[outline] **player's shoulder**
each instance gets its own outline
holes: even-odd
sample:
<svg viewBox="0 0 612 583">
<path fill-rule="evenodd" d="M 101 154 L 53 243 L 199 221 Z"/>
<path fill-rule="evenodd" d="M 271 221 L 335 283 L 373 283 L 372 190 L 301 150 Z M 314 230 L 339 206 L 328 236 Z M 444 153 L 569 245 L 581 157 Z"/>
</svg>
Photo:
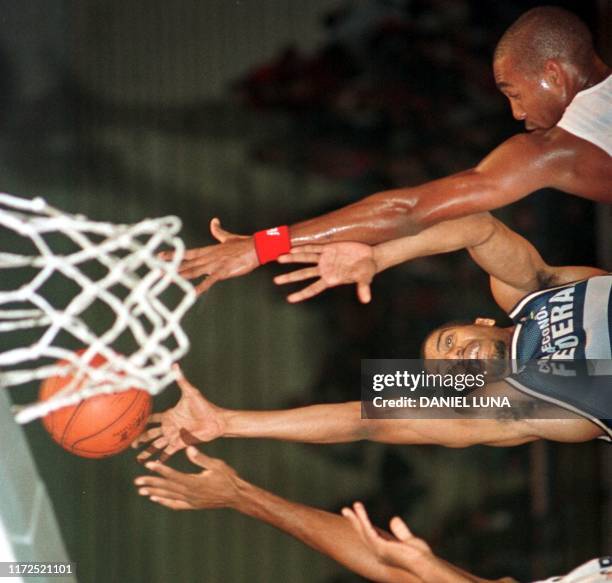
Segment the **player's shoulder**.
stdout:
<svg viewBox="0 0 612 583">
<path fill-rule="evenodd" d="M 523 155 L 528 157 L 539 167 L 545 169 L 550 179 L 549 185 L 560 190 L 586 198 L 602 202 L 612 202 L 609 185 L 612 180 L 612 168 L 611 157 L 600 147 L 557 126 L 556 126 L 548 130 L 539 130 L 524 134 L 521 146 L 524 151 Z"/>
<path fill-rule="evenodd" d="M 548 153 L 552 151 L 569 154 L 580 151 L 585 147 L 590 149 L 593 145 L 586 141 L 558 126 L 553 126 L 552 128 L 532 131 L 527 133 L 523 133 L 518 135 L 523 136 L 522 145 Z"/>
<path fill-rule="evenodd" d="M 569 158 L 580 156 L 599 159 L 609 162 L 610 156 L 603 150 L 591 142 L 580 137 L 558 126 L 554 126 L 548 129 L 540 129 L 527 132 L 517 133 L 504 142 L 505 147 L 520 151 L 525 155 L 531 156 L 546 155 L 550 162 L 561 161 L 566 164 Z"/>
<path fill-rule="evenodd" d="M 536 130 L 528 132 L 521 132 L 513 135 L 504 142 L 505 147 L 518 148 L 532 152 L 538 150 L 542 150 L 550 146 L 554 137 L 547 134 L 552 130 Z"/>
<path fill-rule="evenodd" d="M 533 162 L 551 164 L 562 167 L 566 165 L 569 158 L 573 157 L 582 150 L 582 146 L 577 142 L 578 138 L 556 126 L 546 130 L 536 130 L 515 134 L 504 143 L 505 147 L 518 154 L 524 159 L 528 159 Z"/>
<path fill-rule="evenodd" d="M 532 132 L 534 144 L 548 152 L 554 151 L 566 158 L 573 157 L 585 162 L 592 161 L 599 163 L 610 164 L 610 155 L 599 146 L 592 142 L 582 137 L 578 136 L 563 128 L 558 126 L 554 126 L 548 130 L 537 132 Z"/>
</svg>

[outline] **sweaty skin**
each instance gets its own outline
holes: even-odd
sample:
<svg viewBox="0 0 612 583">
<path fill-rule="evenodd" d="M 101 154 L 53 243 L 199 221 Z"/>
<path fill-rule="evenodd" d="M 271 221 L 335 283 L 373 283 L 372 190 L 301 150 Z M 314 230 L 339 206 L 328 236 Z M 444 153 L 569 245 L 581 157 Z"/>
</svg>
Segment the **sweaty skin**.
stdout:
<svg viewBox="0 0 612 583">
<path fill-rule="evenodd" d="M 374 194 L 333 212 L 292 225 L 290 231 L 292 246 L 335 241 L 352 241 L 375 244 L 419 232 L 424 228 L 442 221 L 498 208 L 516 201 L 539 189 L 551 187 L 572 194 L 600 202 L 612 202 L 612 159 L 604 150 L 555 126 L 577 93 L 602 81 L 610 75 L 610 69 L 595 53 L 589 66 L 582 69 L 550 58 L 538 76 L 523 74 L 509 54 L 499 58 L 494 63 L 495 82 L 509 100 L 514 118 L 524 122 L 528 133 L 517 134 L 497 147 L 474 168 L 414 187 L 394 189 Z M 197 287 L 199 293 L 206 291 L 217 281 L 246 274 L 259 266 L 252 237 L 241 237 L 222 230 L 216 218 L 211 225 L 212 234 L 221 244 L 191 250 L 186 255 L 181 267 L 181 274 L 190 279 L 206 277 Z"/>
</svg>

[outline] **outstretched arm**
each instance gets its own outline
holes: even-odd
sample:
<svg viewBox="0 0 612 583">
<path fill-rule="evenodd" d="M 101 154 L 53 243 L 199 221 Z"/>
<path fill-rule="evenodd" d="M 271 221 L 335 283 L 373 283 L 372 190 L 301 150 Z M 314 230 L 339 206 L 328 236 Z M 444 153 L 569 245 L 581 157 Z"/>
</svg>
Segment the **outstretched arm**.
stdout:
<svg viewBox="0 0 612 583">
<path fill-rule="evenodd" d="M 439 222 L 505 206 L 540 188 L 551 187 L 601 200 L 605 199 L 611 171 L 608 156 L 597 148 L 560 130 L 545 133 L 537 132 L 516 135 L 499 146 L 474 168 L 415 187 L 403 188 L 377 193 L 345 207 L 322 216 L 292 225 L 290 229 L 292 246 L 335 241 L 355 241 L 374 244 L 419 232 L 426 227 Z M 256 268 L 258 264 L 252 237 L 241 238 L 221 230 L 217 223 L 211 229 L 215 237 L 222 244 L 189 251 L 182 265 L 182 273 L 191 279 L 208 276 L 198 287 L 199 292 L 205 291 L 216 281 L 245 274 Z"/>
<path fill-rule="evenodd" d="M 139 461 L 144 462 L 159 454 L 163 460 L 189 445 L 213 440 L 220 437 L 247 438 L 262 438 L 309 443 L 340 443 L 364 440 L 400 444 L 436 444 L 451 447 L 463 447 L 476 444 L 513 445 L 536 439 L 536 434 L 522 421 L 499 421 L 492 419 L 362 419 L 360 401 L 318 405 L 275 411 L 240 411 L 221 408 L 210 402 L 182 376 L 178 380 L 183 395 L 176 406 L 163 413 L 156 413 L 148 420 L 152 425 L 133 443 L 134 447 L 149 444 L 138 456 Z"/>
<path fill-rule="evenodd" d="M 354 572 L 370 580 L 385 583 L 421 583 L 420 579 L 407 572 L 382 563 L 366 545 L 344 517 L 284 499 L 245 481 L 231 468 L 221 460 L 208 457 L 191 446 L 186 452 L 190 460 L 202 469 L 198 474 L 187 474 L 178 472 L 158 462 L 148 462 L 147 468 L 157 473 L 157 476 L 142 476 L 134 480 L 141 495 L 148 497 L 154 502 L 175 510 L 188 510 L 218 508 L 230 508 L 248 516 L 267 523 L 289 534 L 314 549 L 330 557 Z"/>
<path fill-rule="evenodd" d="M 491 235 L 494 218 L 488 213 L 479 213 L 459 219 L 450 220 L 428 228 L 417 235 L 400 238 L 373 246 L 354 242 L 342 242 L 319 245 L 307 245 L 292 249 L 290 253 L 279 257 L 278 262 L 284 264 L 311 263 L 316 265 L 275 277 L 274 282 L 279 285 L 318 278 L 315 282 L 310 284 L 305 288 L 288 296 L 288 302 L 298 302 L 312 297 L 332 287 L 344 284 L 356 283 L 359 300 L 366 304 L 371 300 L 370 284 L 375 275 L 391 267 L 416 258 L 454 251 L 479 244 Z"/>
<path fill-rule="evenodd" d="M 317 218 L 294 225 L 290 231 L 293 245 L 340 240 L 348 240 L 374 244 L 417 232 L 435 223 L 505 206 L 539 189 L 550 187 L 596 200 L 611 202 L 609 184 L 612 177 L 610 158 L 602 150 L 562 130 L 556 128 L 547 132 L 535 132 L 515 135 L 496 148 L 474 168 L 415 187 L 392 190 L 375 194 L 351 205 Z"/>
<path fill-rule="evenodd" d="M 311 443 L 341 443 L 362 440 L 393 444 L 430 444 L 457 448 L 480 444 L 496 446 L 514 446 L 539 438 L 533 427 L 520 420 L 472 419 L 463 418 L 451 419 L 404 419 L 400 418 L 380 419 L 362 419 L 360 401 L 346 403 L 317 405 L 277 411 L 224 411 L 224 437 L 245 438 L 262 438 Z"/>
<path fill-rule="evenodd" d="M 497 302 L 503 309 L 508 310 L 527 294 L 545 287 L 558 285 L 604 273 L 601 269 L 582 266 L 568 266 L 558 267 L 548 265 L 531 243 L 486 212 L 439 223 L 426 229 L 417 235 L 405 237 L 371 247 L 357 243 L 333 243 L 325 245 L 310 245 L 293 249 L 291 253 L 279 258 L 280 263 L 316 263 L 315 267 L 308 268 L 276 277 L 275 282 L 280 285 L 315 277 L 320 279 L 306 288 L 290 295 L 288 299 L 293 302 L 307 299 L 333 286 L 355 282 L 360 288 L 359 298 L 363 301 L 370 301 L 369 285 L 374 275 L 391 267 L 417 258 L 464 249 L 468 250 L 475 262 L 490 275 L 493 294 Z"/>
<path fill-rule="evenodd" d="M 370 580 L 382 583 L 494 583 L 466 572 L 435 556 L 425 542 L 413 536 L 400 518 L 394 518 L 390 525 L 394 536 L 372 526 L 362 505 L 356 504 L 353 511 L 345 508 L 342 516 L 283 499 L 240 478 L 234 470 L 221 460 L 209 457 L 190 446 L 186 453 L 191 462 L 202 469 L 199 473 L 189 474 L 176 471 L 158 462 L 149 462 L 146 467 L 158 475 L 140 476 L 135 481 L 139 494 L 158 504 L 174 510 L 190 510 L 220 508 L 229 508 L 278 528 L 316 550 L 328 556 L 354 572 Z M 514 583 L 512 579 L 506 578 L 497 582 Z"/>
<path fill-rule="evenodd" d="M 504 206 L 521 198 L 533 191 L 548 185 L 551 178 L 548 171 L 534 163 L 532 156 L 536 156 L 536 144 L 531 135 L 524 134 L 513 137 L 494 150 L 477 167 L 414 187 L 396 189 L 377 193 L 336 211 L 292 226 L 291 235 L 293 245 L 344 240 L 374 244 L 419 232 L 426 227 L 442 221 Z"/>
<path fill-rule="evenodd" d="M 473 259 L 491 277 L 491 286 L 494 297 L 502 309 L 509 310 L 528 293 L 541 289 L 587 278 L 604 273 L 601 269 L 588 266 L 552 266 L 546 263 L 538 251 L 529 241 L 509 228 L 488 212 L 438 224 L 413 237 L 407 237 L 375 246 L 374 257 L 379 272 L 396 264 L 419 257 L 452 251 L 463 248 L 467 249 Z"/>
<path fill-rule="evenodd" d="M 319 405 L 276 411 L 238 411 L 221 408 L 207 401 L 197 389 L 181 378 L 179 382 L 183 393 L 178 405 L 163 413 L 155 413 L 150 420 L 153 425 L 134 442 L 135 447 L 151 444 L 137 456 L 139 461 L 146 462 L 154 455 L 161 454 L 161 459 L 165 459 L 187 446 L 223 437 L 271 439 L 309 443 L 341 443 L 364 440 L 393 444 L 430 444 L 451 447 L 465 447 L 478 444 L 497 446 L 514 446 L 541 438 L 567 442 L 587 441 L 601 435 L 602 430 L 587 420 L 580 418 L 559 420 L 541 419 L 508 420 L 459 418 L 455 419 L 403 419 L 399 418 L 381 419 L 362 419 L 360 402 Z M 488 389 L 497 390 L 497 383 L 491 383 Z M 501 388 L 507 394 L 508 388 L 504 383 Z"/>
</svg>

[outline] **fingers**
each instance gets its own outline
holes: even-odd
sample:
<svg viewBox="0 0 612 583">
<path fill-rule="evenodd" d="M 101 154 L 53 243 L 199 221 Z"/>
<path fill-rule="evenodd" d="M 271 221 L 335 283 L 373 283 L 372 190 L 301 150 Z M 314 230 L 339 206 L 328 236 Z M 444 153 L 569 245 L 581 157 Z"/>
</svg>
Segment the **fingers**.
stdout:
<svg viewBox="0 0 612 583">
<path fill-rule="evenodd" d="M 411 532 L 406 524 L 401 518 L 396 516 L 390 520 L 390 529 L 396 538 L 403 542 L 408 540 L 413 537 Z"/>
<path fill-rule="evenodd" d="M 131 448 L 137 448 L 141 445 L 145 443 L 149 442 L 161 436 L 162 434 L 162 430 L 161 426 L 158 426 L 147 430 L 140 434 L 131 444 Z"/>
<path fill-rule="evenodd" d="M 210 469 L 214 467 L 219 464 L 220 460 L 208 456 L 201 452 L 196 448 L 191 446 L 186 449 L 187 456 L 191 462 L 200 467 L 206 469 Z"/>
<path fill-rule="evenodd" d="M 346 517 L 349 521 L 354 529 L 364 541 L 365 539 L 362 527 L 357 517 L 354 512 L 351 508 L 346 507 L 341 510 L 342 515 Z"/>
<path fill-rule="evenodd" d="M 148 433 L 161 428 L 151 428 L 144 432 L 134 440 L 131 444 L 131 448 L 136 448 L 145 443 L 161 435 L 161 430 L 158 435 Z M 149 416 L 147 420 L 147 425 L 160 423 L 162 422 L 163 414 L 161 413 L 154 413 Z"/>
<path fill-rule="evenodd" d="M 197 295 L 201 295 L 210 289 L 219 279 L 218 277 L 214 276 L 208 276 L 201 282 L 197 285 L 195 287 Z"/>
<path fill-rule="evenodd" d="M 162 436 L 157 439 L 150 445 L 146 449 L 139 453 L 136 459 L 140 463 L 144 463 L 153 455 L 161 453 L 168 445 L 168 439 Z"/>
<path fill-rule="evenodd" d="M 371 299 L 371 289 L 369 284 L 357 283 L 357 295 L 360 302 L 364 304 L 370 303 Z"/>
<path fill-rule="evenodd" d="M 200 278 L 210 278 L 212 273 L 213 275 L 218 278 L 218 274 L 223 271 L 224 264 L 218 261 L 212 261 L 208 259 L 207 260 L 199 261 L 184 262 L 179 268 L 178 272 L 181 277 L 190 280 L 194 280 Z"/>
<path fill-rule="evenodd" d="M 191 510 L 195 508 L 189 504 L 181 500 L 177 500 L 155 496 L 151 496 L 150 499 L 151 501 L 174 510 Z"/>
<path fill-rule="evenodd" d="M 169 445 L 164 448 L 155 447 L 153 444 L 137 456 L 136 461 L 144 465 L 151 460 L 152 457 L 158 455 L 157 461 L 164 463 L 183 447 L 182 445 Z"/>
<path fill-rule="evenodd" d="M 305 245 L 297 246 L 290 250 L 289 254 L 310 253 L 315 253 L 319 254 L 323 252 L 325 248 L 325 245 L 311 244 Z"/>
<path fill-rule="evenodd" d="M 306 268 L 287 273 L 277 276 L 273 280 L 275 284 L 280 285 L 297 282 L 317 277 L 320 275 L 317 267 L 312 267 L 310 268 Z"/>
<path fill-rule="evenodd" d="M 138 494 L 142 496 L 148 496 L 152 501 L 176 510 L 193 509 L 187 498 L 188 493 L 180 484 L 176 484 L 163 479 L 150 476 L 144 476 L 136 479 L 135 484 L 139 487 Z"/>
<path fill-rule="evenodd" d="M 278 257 L 277 260 L 280 263 L 286 264 L 293 263 L 318 263 L 320 258 L 320 253 L 309 253 L 304 251 L 304 247 L 298 247 L 299 251 L 295 253 L 293 249 L 290 254 L 285 254 Z"/>
<path fill-rule="evenodd" d="M 183 263 L 179 268 L 178 272 L 180 276 L 186 279 L 192 280 L 201 277 L 208 277 L 209 272 L 213 271 L 214 267 L 209 261 L 199 262 L 193 262 Z"/>
<path fill-rule="evenodd" d="M 175 446 L 170 445 L 164 449 L 160 454 L 158 458 L 158 462 L 164 463 L 174 455 L 178 451 L 183 448 L 181 445 Z"/>
<path fill-rule="evenodd" d="M 363 523 L 357 515 L 354 509 L 348 508 L 344 508 L 341 513 L 347 518 L 348 518 L 352 526 L 366 546 L 367 546 L 375 550 L 377 541 L 376 532 L 373 538 L 365 528 Z"/>
<path fill-rule="evenodd" d="M 183 254 L 182 260 L 180 266 L 182 270 L 192 264 L 204 263 L 208 261 L 208 257 L 217 244 L 208 245 L 208 246 L 192 248 L 193 249 L 186 249 Z M 174 256 L 174 252 L 164 252 L 162 253 L 167 254 L 170 259 Z"/>
<path fill-rule="evenodd" d="M 220 242 L 223 243 L 227 237 L 227 234 L 221 227 L 220 219 L 216 217 L 211 220 L 209 225 L 210 231 L 213 237 Z"/>
<path fill-rule="evenodd" d="M 354 511 L 365 535 L 369 540 L 375 541 L 379 537 L 378 533 L 372 524 L 368 516 L 364 506 L 360 502 L 356 502 L 353 506 Z"/>
<path fill-rule="evenodd" d="M 209 273 L 214 272 L 216 265 L 208 259 L 202 260 L 190 260 L 183 259 L 182 263 L 179 264 L 177 271 L 178 275 L 183 278 L 191 281 L 203 277 L 208 277 Z"/>
<path fill-rule="evenodd" d="M 151 445 L 144 450 L 139 453 L 136 458 L 136 461 L 141 464 L 145 464 L 152 456 L 163 453 L 163 449 L 157 448 Z"/>
<path fill-rule="evenodd" d="M 396 516 L 390 522 L 390 528 L 393 535 L 403 543 L 410 545 L 411 548 L 420 551 L 420 552 L 431 553 L 431 549 L 425 541 L 415 536 L 410 530 L 406 524 L 401 518 Z"/>
<path fill-rule="evenodd" d="M 325 291 L 328 287 L 326 283 L 321 279 L 303 289 L 297 292 L 290 294 L 287 298 L 288 303 L 295 303 L 309 299 Z"/>
<path fill-rule="evenodd" d="M 194 248 L 192 249 L 186 249 L 183 255 L 183 262 L 188 261 L 190 261 L 198 258 L 201 256 L 203 248 Z"/>
<path fill-rule="evenodd" d="M 183 473 L 173 469 L 166 465 L 158 461 L 153 461 L 146 464 L 145 463 L 145 467 L 150 470 L 153 471 L 176 484 L 182 484 L 187 475 Z M 144 477 L 145 479 L 147 478 L 151 479 L 151 477 Z"/>
<path fill-rule="evenodd" d="M 204 247 L 194 248 L 185 250 L 183 257 L 183 263 L 186 261 L 192 261 L 201 257 L 207 253 L 207 251 L 213 246 L 206 246 Z"/>
<path fill-rule="evenodd" d="M 216 245 L 210 245 L 203 247 L 198 247 L 190 249 L 186 249 L 183 254 L 181 265 L 184 269 L 186 263 L 198 262 L 195 260 L 205 261 L 210 252 Z M 169 250 L 157 253 L 157 257 L 162 260 L 167 261 L 172 260 L 177 252 L 176 250 Z"/>
<path fill-rule="evenodd" d="M 197 394 L 198 396 L 201 394 L 199 390 L 190 383 L 186 378 L 180 366 L 176 362 L 172 368 L 176 375 L 176 381 L 183 396 L 187 396 Z"/>
<path fill-rule="evenodd" d="M 211 220 L 210 225 L 210 231 L 212 235 L 215 239 L 221 243 L 224 243 L 227 239 L 239 236 L 234 233 L 229 232 L 222 228 L 219 218 L 216 217 Z"/>
<path fill-rule="evenodd" d="M 326 247 L 323 245 L 310 244 L 312 245 L 306 245 L 294 247 L 289 252 L 278 257 L 277 260 L 280 263 L 290 263 L 303 262 L 302 258 L 297 260 L 297 256 L 307 255 L 311 257 L 317 257 L 311 261 L 305 261 L 308 262 L 313 262 L 318 263 L 321 254 Z"/>
<path fill-rule="evenodd" d="M 166 497 L 180 497 L 186 500 L 186 496 L 190 491 L 183 485 L 181 483 L 154 476 L 142 476 L 135 479 L 134 482 L 139 489 L 138 493 L 142 495 L 150 495 L 153 490 L 161 491 L 165 492 Z"/>
<path fill-rule="evenodd" d="M 138 488 L 138 494 L 142 496 L 152 496 L 166 498 L 170 498 L 175 500 L 188 501 L 185 495 L 181 493 L 165 489 L 163 488 L 149 487 Z"/>
</svg>

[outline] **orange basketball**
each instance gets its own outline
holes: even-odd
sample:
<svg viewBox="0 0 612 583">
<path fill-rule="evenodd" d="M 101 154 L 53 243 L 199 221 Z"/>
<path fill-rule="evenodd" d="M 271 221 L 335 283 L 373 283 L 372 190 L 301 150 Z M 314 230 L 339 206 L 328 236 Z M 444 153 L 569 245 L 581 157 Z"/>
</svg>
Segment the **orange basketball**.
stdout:
<svg viewBox="0 0 612 583">
<path fill-rule="evenodd" d="M 136 389 L 130 389 L 122 392 L 111 394 L 103 394 L 89 398 L 75 405 L 62 408 L 47 414 L 43 419 L 43 425 L 54 440 L 66 450 L 76 455 L 88 458 L 102 458 L 114 455 L 128 448 L 131 442 L 143 431 L 152 408 L 152 399 L 147 391 Z M 46 400 L 66 386 L 72 379 L 71 375 L 50 377 L 42 383 L 39 394 L 39 400 Z M 101 366 L 106 360 L 103 356 L 97 355 L 91 361 L 92 366 Z"/>
</svg>

